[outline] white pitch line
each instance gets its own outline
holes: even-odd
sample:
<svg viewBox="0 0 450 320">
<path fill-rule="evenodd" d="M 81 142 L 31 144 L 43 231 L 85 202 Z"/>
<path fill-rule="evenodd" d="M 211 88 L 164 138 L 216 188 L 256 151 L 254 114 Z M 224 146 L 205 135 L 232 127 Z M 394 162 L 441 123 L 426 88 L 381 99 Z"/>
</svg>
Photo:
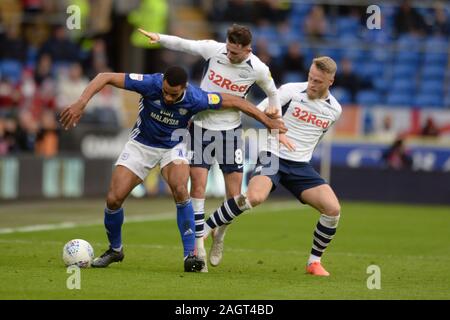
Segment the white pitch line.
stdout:
<svg viewBox="0 0 450 320">
<path fill-rule="evenodd" d="M 81 223 L 77 222 L 65 222 L 53 224 L 45 224 L 33 225 L 11 228 L 0 228 L 0 235 L 4 234 L 21 233 L 34 232 L 56 230 L 69 229 L 79 227 L 86 227 L 103 225 L 104 221 L 99 219 Z M 169 220 L 175 218 L 175 212 L 165 212 L 151 215 L 136 215 L 129 217 L 125 217 L 125 222 L 130 223 L 150 221 L 156 221 Z M 266 206 L 262 204 L 261 209 L 267 211 L 276 211 L 290 209 L 303 209 L 307 206 L 300 206 L 291 201 L 286 203 L 270 204 Z"/>
<path fill-rule="evenodd" d="M 92 220 L 88 222 L 79 223 L 75 222 L 65 222 L 53 224 L 48 224 L 32 225 L 20 227 L 12 228 L 0 228 L 0 234 L 22 233 L 54 230 L 69 229 L 79 227 L 85 227 L 103 225 L 103 220 Z M 140 215 L 128 217 L 125 218 L 125 222 L 129 223 L 149 221 L 153 221 L 168 220 L 172 219 L 174 216 L 173 212 L 167 212 L 163 213 L 148 215 Z"/>
<path fill-rule="evenodd" d="M 225 252 L 244 253 L 252 253 L 257 252 L 263 255 L 275 255 L 279 254 L 291 256 L 296 256 L 303 257 L 308 255 L 308 250 L 298 249 L 300 250 L 278 250 L 259 248 L 239 248 L 226 245 Z M 361 253 L 338 251 L 329 251 L 326 256 L 338 256 L 343 257 L 365 259 L 383 258 L 387 259 L 399 257 L 399 256 L 385 253 Z M 165 250 L 170 249 L 179 249 L 179 246 L 142 243 L 127 244 L 124 246 L 130 248 L 153 249 L 161 249 Z M 450 261 L 449 256 L 439 256 L 433 255 L 429 256 L 419 255 L 409 255 L 400 257 L 403 259 L 433 261 Z M 36 244 L 36 240 L 10 239 L 0 239 L 0 244 L 19 244 L 32 245 Z M 39 244 L 44 245 L 62 245 L 62 241 L 39 241 Z M 106 246 L 109 244 L 105 242 L 92 242 L 92 246 Z"/>
</svg>

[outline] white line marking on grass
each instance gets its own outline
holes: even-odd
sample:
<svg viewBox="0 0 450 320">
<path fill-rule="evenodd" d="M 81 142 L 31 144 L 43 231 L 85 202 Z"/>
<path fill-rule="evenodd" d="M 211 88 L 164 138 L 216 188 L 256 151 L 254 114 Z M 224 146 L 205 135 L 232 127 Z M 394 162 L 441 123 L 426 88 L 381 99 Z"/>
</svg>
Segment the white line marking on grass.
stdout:
<svg viewBox="0 0 450 320">
<path fill-rule="evenodd" d="M 12 228 L 0 228 L 0 234 L 22 233 L 29 232 L 33 232 L 54 230 L 69 229 L 79 227 L 85 227 L 103 225 L 103 220 L 96 219 L 98 220 L 92 220 L 88 222 L 84 222 L 80 223 L 76 222 L 65 222 L 54 224 L 48 224 L 34 225 Z M 175 217 L 174 216 L 173 212 L 167 212 L 163 213 L 148 215 L 137 215 L 129 217 L 125 217 L 125 222 L 128 223 L 140 222 L 149 221 L 154 221 L 169 220 Z"/>
<path fill-rule="evenodd" d="M 255 252 L 266 255 L 276 255 L 301 256 L 308 257 L 308 247 L 303 250 L 278 250 L 259 248 L 240 248 L 225 246 L 225 252 L 242 253 L 246 254 Z M 378 257 L 387 258 L 397 258 L 400 256 L 391 254 L 379 253 L 361 253 L 337 251 L 330 251 L 325 254 L 329 256 L 344 256 L 352 258 L 365 258 L 365 259 Z M 42 241 L 34 240 L 12 239 L 0 239 L 0 244 L 19 244 L 34 245 L 37 243 L 44 245 L 61 245 L 64 243 L 60 241 L 50 241 L 46 240 Z M 169 249 L 174 250 L 178 250 L 180 246 L 165 245 L 142 243 L 131 243 L 129 244 L 124 244 L 124 248 L 160 249 L 165 250 Z M 402 259 L 419 260 L 427 260 L 431 261 L 435 260 L 450 261 L 450 257 L 446 256 L 432 255 L 428 256 L 420 255 L 407 255 L 405 256 L 401 256 Z M 90 242 L 94 246 L 105 247 L 109 244 L 105 242 Z"/>
<path fill-rule="evenodd" d="M 69 229 L 79 227 L 86 227 L 103 225 L 103 220 L 98 219 L 85 222 L 65 222 L 53 224 L 45 224 L 33 225 L 10 228 L 0 228 L 0 235 L 3 234 L 22 233 L 54 230 Z M 174 219 L 176 215 L 174 211 L 172 212 L 166 212 L 148 215 L 136 215 L 128 217 L 125 217 L 125 222 L 130 223 L 150 221 L 158 221 Z M 282 210 L 297 209 L 301 210 L 306 208 L 306 206 L 301 206 L 298 202 L 286 201 L 287 202 L 271 203 L 267 205 L 262 204 L 259 208 L 265 212 L 269 211 L 270 212 Z"/>
</svg>

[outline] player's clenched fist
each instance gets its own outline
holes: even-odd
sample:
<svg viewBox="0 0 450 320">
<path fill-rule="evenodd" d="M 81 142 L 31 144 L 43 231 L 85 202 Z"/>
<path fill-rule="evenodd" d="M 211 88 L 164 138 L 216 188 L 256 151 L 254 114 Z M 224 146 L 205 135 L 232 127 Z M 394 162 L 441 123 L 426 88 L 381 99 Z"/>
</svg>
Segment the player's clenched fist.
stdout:
<svg viewBox="0 0 450 320">
<path fill-rule="evenodd" d="M 281 118 L 281 115 L 278 108 L 274 107 L 268 107 L 265 111 L 265 113 L 268 117 L 272 119 L 276 119 Z"/>
</svg>

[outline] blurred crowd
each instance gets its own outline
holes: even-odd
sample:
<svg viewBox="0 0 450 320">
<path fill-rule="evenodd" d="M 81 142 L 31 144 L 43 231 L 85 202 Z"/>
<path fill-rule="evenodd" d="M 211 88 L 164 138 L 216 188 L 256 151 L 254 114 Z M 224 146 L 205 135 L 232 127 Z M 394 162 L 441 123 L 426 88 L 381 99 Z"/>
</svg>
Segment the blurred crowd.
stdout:
<svg viewBox="0 0 450 320">
<path fill-rule="evenodd" d="M 232 22 L 236 22 L 251 25 L 254 36 L 253 50 L 270 68 L 277 85 L 288 82 L 305 81 L 312 58 L 319 55 L 329 55 L 338 62 L 338 72 L 334 86 L 335 96 L 344 104 L 357 104 L 370 106 L 376 104 L 423 107 L 450 107 L 450 89 L 448 65 L 450 26 L 450 3 L 443 1 L 424 2 L 405 0 L 397 2 L 380 3 L 380 29 L 368 29 L 366 24 L 369 17 L 373 12 L 367 13 L 367 5 L 349 5 L 319 4 L 309 1 L 262 0 L 256 1 L 232 0 L 219 0 L 217 1 L 202 1 L 203 8 L 212 23 L 217 26 L 216 39 L 224 41 L 227 26 Z"/>
<path fill-rule="evenodd" d="M 102 35 L 107 29 L 102 30 L 109 20 L 102 22 L 102 13 L 97 16 L 96 25 L 86 28 L 86 34 L 69 33 L 64 20 L 48 21 L 52 13 L 59 12 L 65 13 L 69 1 L 37 1 L 25 0 L 21 1 L 1 0 L 0 41 L 0 156 L 5 154 L 25 152 L 43 156 L 52 156 L 58 154 L 60 130 L 57 120 L 57 116 L 61 110 L 76 101 L 92 78 L 98 73 L 111 71 L 110 63 L 105 40 Z M 94 96 L 81 122 L 89 124 L 121 127 L 123 119 L 120 91 L 109 86 Z"/>
<path fill-rule="evenodd" d="M 241 0 L 191 0 L 192 4 L 202 8 L 209 19 L 217 40 L 224 41 L 227 27 L 233 22 L 250 25 L 254 36 L 253 52 L 270 67 L 274 79 L 278 86 L 288 82 L 305 81 L 312 58 L 318 55 L 329 55 L 339 63 L 333 93 L 343 105 L 352 104 L 371 106 L 375 104 L 438 107 L 450 106 L 448 59 L 450 27 L 449 6 L 444 2 L 433 2 L 433 6 L 414 7 L 410 1 L 404 1 L 399 5 L 382 6 L 381 30 L 368 30 L 366 7 L 345 5 L 322 5 L 311 2 L 272 0 L 247 1 Z M 111 49 L 112 13 L 127 5 L 126 12 L 139 6 L 151 9 L 152 0 L 115 1 L 111 0 L 0 0 L 0 155 L 21 152 L 33 152 L 38 155 L 49 156 L 57 154 L 60 133 L 56 114 L 79 97 L 89 81 L 98 73 L 116 69 L 120 54 Z M 89 124 L 123 127 L 124 117 L 121 92 L 108 86 L 92 100 L 82 121 Z M 82 31 L 68 31 L 66 24 L 66 9 L 71 4 L 77 4 L 88 18 L 82 20 Z M 199 82 L 202 75 L 203 62 L 200 58 L 192 67 L 192 80 Z M 256 102 L 265 95 L 256 89 L 251 95 Z M 161 50 L 162 54 L 169 56 L 168 51 Z"/>
</svg>

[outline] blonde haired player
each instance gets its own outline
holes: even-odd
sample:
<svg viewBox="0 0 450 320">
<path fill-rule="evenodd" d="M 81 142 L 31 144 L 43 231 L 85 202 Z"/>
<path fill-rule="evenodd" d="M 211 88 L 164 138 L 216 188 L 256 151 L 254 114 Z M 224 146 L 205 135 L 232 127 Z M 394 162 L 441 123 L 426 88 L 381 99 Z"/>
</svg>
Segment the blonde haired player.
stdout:
<svg viewBox="0 0 450 320">
<path fill-rule="evenodd" d="M 151 43 L 159 43 L 166 48 L 201 56 L 205 59 L 205 72 L 200 85 L 203 90 L 225 93 L 245 98 L 253 84 L 258 84 L 268 97 L 268 105 L 265 111 L 268 116 L 274 117 L 280 108 L 280 104 L 275 84 L 270 74 L 269 68 L 256 56 L 252 52 L 251 46 L 252 34 L 247 27 L 234 24 L 228 30 L 226 43 L 217 42 L 213 40 L 187 40 L 179 37 L 148 32 L 141 29 L 138 30 L 149 38 Z M 229 109 L 213 112 L 205 111 L 196 115 L 193 124 L 190 129 L 191 137 L 191 150 L 194 156 L 190 163 L 191 195 L 195 214 L 196 228 L 196 248 L 199 256 L 206 260 L 206 253 L 203 242 L 204 228 L 204 213 L 205 193 L 209 168 L 216 158 L 224 175 L 227 198 L 234 197 L 241 193 L 243 170 L 243 157 L 241 130 L 241 113 L 237 110 Z M 225 224 L 217 229 L 210 253 L 210 262 L 214 264 L 221 254 L 221 241 L 224 236 L 227 225 Z M 209 155 L 206 151 L 211 150 L 211 145 L 214 145 L 215 153 L 214 157 Z M 206 136 L 223 137 L 211 142 L 207 140 Z M 201 272 L 207 272 L 207 263 Z"/>
<path fill-rule="evenodd" d="M 301 202 L 311 206 L 319 211 L 320 217 L 313 234 L 313 243 L 311 253 L 306 268 L 308 273 L 319 276 L 328 276 L 329 274 L 321 264 L 321 257 L 335 234 L 340 216 L 340 204 L 333 190 L 313 168 L 310 162 L 314 150 L 323 136 L 338 119 L 341 113 L 341 106 L 329 92 L 329 88 L 333 83 L 337 67 L 335 62 L 329 57 L 315 58 L 310 68 L 307 82 L 285 84 L 279 88 L 279 94 L 282 107 L 282 118 L 288 130 L 286 136 L 295 143 L 295 151 L 290 151 L 283 146 L 279 148 L 273 137 L 269 137 L 267 148 L 260 156 L 246 193 L 229 199 L 211 215 L 205 224 L 205 232 L 206 236 L 216 228 L 224 224 L 228 224 L 244 211 L 256 206 L 265 201 L 272 190 L 279 184 L 283 185 Z M 266 99 L 258 105 L 258 109 L 265 109 L 268 103 Z M 220 263 L 219 259 L 216 264 Z"/>
</svg>

